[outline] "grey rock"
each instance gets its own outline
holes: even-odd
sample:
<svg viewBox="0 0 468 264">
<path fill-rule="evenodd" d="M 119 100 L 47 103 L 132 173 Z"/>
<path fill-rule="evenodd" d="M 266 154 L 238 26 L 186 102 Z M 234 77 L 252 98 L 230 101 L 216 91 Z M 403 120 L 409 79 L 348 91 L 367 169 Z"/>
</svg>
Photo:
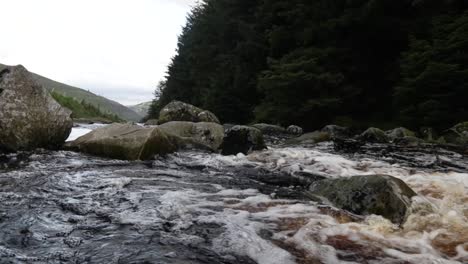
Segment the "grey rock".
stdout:
<svg viewBox="0 0 468 264">
<path fill-rule="evenodd" d="M 63 107 L 52 98 L 45 88 L 37 83 L 30 72 L 21 66 L 8 66 L 3 68 L 0 72 L 0 148 L 7 151 L 30 150 L 37 148 L 42 148 L 55 149 L 61 147 L 69 135 L 71 131 L 73 124 L 71 117 L 71 111 Z"/>
<path fill-rule="evenodd" d="M 303 129 L 301 127 L 294 125 L 292 125 L 287 128 L 287 132 L 290 134 L 297 135 L 302 135 L 303 133 Z"/>
<path fill-rule="evenodd" d="M 170 153 L 177 150 L 177 139 L 166 133 L 161 129 L 157 127 L 142 127 L 137 125 L 127 124 L 112 124 L 107 126 L 97 129 L 79 138 L 72 142 L 67 143 L 67 148 L 73 150 L 95 155 L 116 159 L 127 160 L 147 160 L 151 159 L 156 155 L 160 155 Z"/>
<path fill-rule="evenodd" d="M 201 122 L 205 122 L 220 123 L 218 118 L 212 113 L 206 110 L 203 110 L 195 106 L 178 101 L 173 101 L 167 105 L 160 111 L 158 124 L 162 124 L 173 121 L 178 121 Z"/>
<path fill-rule="evenodd" d="M 218 150 L 223 141 L 224 135 L 224 129 L 222 125 L 215 123 L 201 122 L 197 123 L 180 121 L 173 121 L 160 125 L 159 128 L 165 132 L 181 138 L 182 140 L 179 141 L 179 147 L 185 148 L 189 145 L 195 147 L 200 146 L 204 146 L 209 149 L 213 151 Z"/>
</svg>

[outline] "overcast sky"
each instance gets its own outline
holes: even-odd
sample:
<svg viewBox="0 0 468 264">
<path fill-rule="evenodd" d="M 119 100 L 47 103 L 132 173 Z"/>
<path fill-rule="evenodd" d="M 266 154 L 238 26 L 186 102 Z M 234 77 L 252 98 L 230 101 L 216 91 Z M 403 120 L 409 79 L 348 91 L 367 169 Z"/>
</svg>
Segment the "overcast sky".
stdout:
<svg viewBox="0 0 468 264">
<path fill-rule="evenodd" d="M 151 100 L 153 91 L 157 83 L 164 76 L 171 57 L 175 55 L 177 40 L 188 13 L 198 0 L 0 0 L 0 16 L 2 20 L 0 35 L 0 63 L 11 65 L 22 64 L 31 71 L 61 82 L 89 90 L 126 105 L 138 103 Z"/>
</svg>

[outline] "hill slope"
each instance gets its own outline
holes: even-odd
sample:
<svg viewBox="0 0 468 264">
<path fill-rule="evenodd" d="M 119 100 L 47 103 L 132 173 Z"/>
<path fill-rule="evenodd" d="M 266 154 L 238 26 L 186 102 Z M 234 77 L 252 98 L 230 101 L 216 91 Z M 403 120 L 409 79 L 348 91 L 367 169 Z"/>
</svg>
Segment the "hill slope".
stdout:
<svg viewBox="0 0 468 264">
<path fill-rule="evenodd" d="M 146 102 L 135 105 L 130 106 L 126 106 L 137 113 L 142 116 L 146 116 L 148 113 L 148 111 L 152 103 L 151 101 L 147 102 Z"/>
<path fill-rule="evenodd" d="M 79 101 L 83 100 L 88 103 L 101 110 L 109 113 L 114 114 L 123 119 L 129 121 L 137 121 L 141 120 L 142 116 L 130 109 L 121 104 L 101 96 L 99 96 L 83 89 L 64 84 L 47 78 L 37 74 L 32 73 L 37 81 L 49 90 L 54 91 L 68 97 L 71 97 Z M 0 64 L 0 68 L 5 65 Z"/>
</svg>

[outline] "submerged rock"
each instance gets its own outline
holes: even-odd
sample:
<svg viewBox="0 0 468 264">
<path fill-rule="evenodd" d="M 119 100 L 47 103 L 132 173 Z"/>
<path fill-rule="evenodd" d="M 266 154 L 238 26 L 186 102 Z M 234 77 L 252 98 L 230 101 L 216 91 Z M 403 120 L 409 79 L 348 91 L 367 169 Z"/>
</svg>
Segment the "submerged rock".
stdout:
<svg viewBox="0 0 468 264">
<path fill-rule="evenodd" d="M 43 86 L 39 85 L 31 74 L 21 65 L 19 66 L 8 66 L 0 69 L 0 148 L 7 151 L 30 150 L 37 148 L 43 148 L 56 149 L 63 145 L 70 133 L 73 125 L 71 117 L 71 111 L 63 107 L 53 99 Z"/>
<path fill-rule="evenodd" d="M 178 144 L 186 145 L 186 144 L 198 146 L 204 146 L 209 149 L 213 151 L 218 150 L 223 141 L 224 135 L 224 129 L 222 125 L 215 123 L 202 122 L 198 123 L 178 121 L 173 121 L 160 125 L 159 128 L 165 132 L 184 139 Z M 186 147 L 185 145 L 180 147 Z"/>
<path fill-rule="evenodd" d="M 301 127 L 294 125 L 292 125 L 287 128 L 287 132 L 290 134 L 297 135 L 302 135 L 303 133 L 303 129 Z"/>
<path fill-rule="evenodd" d="M 389 142 L 389 138 L 383 130 L 377 128 L 371 127 L 362 133 L 358 138 L 361 140 L 373 143 L 387 143 Z"/>
<path fill-rule="evenodd" d="M 172 121 L 178 121 L 201 122 L 205 122 L 220 123 L 218 119 L 214 114 L 209 111 L 201 109 L 192 105 L 188 104 L 178 101 L 173 101 L 167 105 L 160 111 L 158 124 L 163 124 Z"/>
<path fill-rule="evenodd" d="M 231 128 L 226 131 L 223 142 L 221 146 L 223 156 L 224 155 L 235 155 L 239 153 L 247 154 L 252 151 L 266 149 L 266 146 L 264 142 L 262 133 L 260 130 L 253 127 L 245 126 L 239 126 L 239 125 Z"/>
<path fill-rule="evenodd" d="M 309 188 L 309 194 L 313 197 L 332 204 L 337 207 L 361 215 L 368 215 L 373 214 L 380 215 L 390 220 L 394 223 L 401 224 L 405 221 L 411 205 L 411 197 L 418 195 L 401 180 L 392 176 L 382 175 L 366 175 L 324 180 L 313 183 Z"/>
<path fill-rule="evenodd" d="M 267 124 L 263 123 L 258 123 L 260 124 L 255 124 L 251 126 L 258 129 L 265 135 L 273 135 L 284 134 L 287 132 L 286 129 L 280 126 L 276 125 Z"/>
<path fill-rule="evenodd" d="M 148 160 L 159 154 L 165 154 L 173 152 L 177 150 L 177 140 L 163 131 L 163 130 L 157 127 L 153 127 L 147 128 L 136 125 L 128 124 L 112 124 L 95 130 L 67 144 L 69 149 L 104 157 L 126 160 Z"/>
</svg>

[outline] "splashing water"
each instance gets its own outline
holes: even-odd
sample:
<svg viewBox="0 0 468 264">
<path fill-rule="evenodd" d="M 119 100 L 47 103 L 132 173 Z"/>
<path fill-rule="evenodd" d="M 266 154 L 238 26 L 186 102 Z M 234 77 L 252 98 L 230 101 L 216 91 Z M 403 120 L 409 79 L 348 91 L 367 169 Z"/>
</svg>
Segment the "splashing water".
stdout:
<svg viewBox="0 0 468 264">
<path fill-rule="evenodd" d="M 405 155 L 405 160 L 370 151 L 365 154 L 337 154 L 328 143 L 310 148 L 273 148 L 248 155 L 229 156 L 189 151 L 158 158 L 153 162 L 133 162 L 110 160 L 69 152 L 35 152 L 16 167 L 0 171 L 0 263 L 419 263 L 466 263 L 468 259 L 468 174 L 462 170 L 468 166 L 464 157 L 450 152 L 427 153 L 416 149 L 414 155 L 392 151 L 392 155 L 398 154 Z M 387 174 L 400 178 L 419 194 L 413 201 L 411 214 L 401 227 L 379 216 L 357 216 L 342 210 L 302 199 L 295 195 L 302 190 L 291 177 L 281 180 L 284 175 L 294 175 L 299 172 L 307 172 L 326 177 L 348 177 L 367 174 Z M 430 167 L 426 162 L 438 159 Z M 446 164 L 456 164 L 457 170 Z"/>
</svg>

